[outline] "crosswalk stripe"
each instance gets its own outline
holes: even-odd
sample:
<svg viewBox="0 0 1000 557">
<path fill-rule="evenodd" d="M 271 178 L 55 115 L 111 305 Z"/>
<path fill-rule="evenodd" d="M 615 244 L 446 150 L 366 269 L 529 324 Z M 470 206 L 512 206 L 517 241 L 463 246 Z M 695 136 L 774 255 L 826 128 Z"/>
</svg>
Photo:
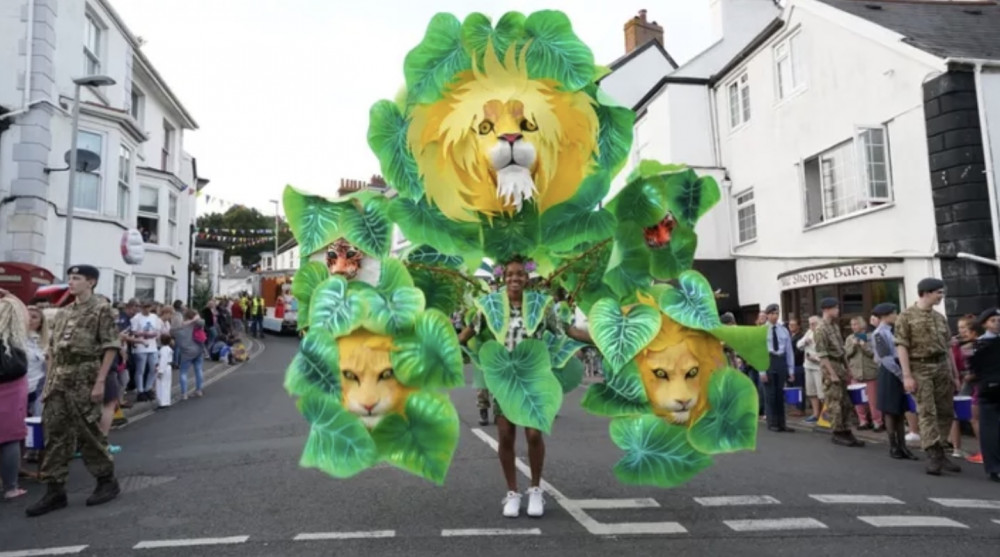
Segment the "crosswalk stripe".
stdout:
<svg viewBox="0 0 1000 557">
<path fill-rule="evenodd" d="M 597 523 L 589 529 L 590 533 L 597 535 L 653 535 L 676 534 L 684 534 L 689 531 L 678 522 L 650 522 L 646 523 Z"/>
<path fill-rule="evenodd" d="M 940 527 L 961 528 L 966 529 L 969 527 L 946 517 L 924 516 L 859 516 L 858 519 L 873 526 L 881 528 L 904 527 Z"/>
<path fill-rule="evenodd" d="M 236 544 L 245 543 L 249 538 L 249 536 L 231 536 L 233 537 L 213 538 L 179 539 L 170 540 L 142 541 L 135 545 L 132 549 L 153 549 L 173 547 L 186 547 L 208 545 L 215 545 Z"/>
<path fill-rule="evenodd" d="M 446 529 L 441 531 L 441 537 L 448 537 L 475 536 L 493 536 L 516 535 L 540 535 L 542 531 L 538 528 L 526 529 L 507 529 L 481 528 L 479 529 Z"/>
<path fill-rule="evenodd" d="M 656 508 L 661 506 L 655 499 L 649 498 L 637 498 L 635 499 L 576 499 L 572 501 L 575 506 L 582 509 L 600 510 L 617 509 Z"/>
<path fill-rule="evenodd" d="M 1000 501 L 996 500 L 966 499 L 934 498 L 928 499 L 945 507 L 954 508 L 977 509 L 991 509 L 1000 510 Z"/>
<path fill-rule="evenodd" d="M 293 539 L 293 541 L 306 541 L 329 540 L 381 538 L 390 538 L 395 536 L 395 530 L 381 530 L 379 531 L 338 532 L 299 533 Z"/>
<path fill-rule="evenodd" d="M 37 557 L 57 555 L 68 555 L 80 553 L 89 546 L 85 545 L 79 545 L 77 546 L 68 546 L 38 549 L 24 550 L 4 551 L 0 551 L 0 557 Z"/>
<path fill-rule="evenodd" d="M 860 495 L 838 494 L 816 495 L 810 494 L 809 497 L 822 503 L 833 504 L 905 504 L 900 500 L 889 496 L 881 495 Z"/>
<path fill-rule="evenodd" d="M 750 496 L 729 496 L 707 497 L 695 497 L 694 500 L 700 505 L 708 507 L 731 506 L 742 506 L 780 504 L 780 501 L 773 497 L 764 495 L 766 496 L 748 495 Z"/>
<path fill-rule="evenodd" d="M 738 532 L 767 531 L 788 530 L 821 529 L 825 529 L 829 528 L 823 523 L 813 518 L 785 518 L 781 519 L 762 519 L 740 520 L 732 520 L 722 521 L 731 529 Z"/>
</svg>

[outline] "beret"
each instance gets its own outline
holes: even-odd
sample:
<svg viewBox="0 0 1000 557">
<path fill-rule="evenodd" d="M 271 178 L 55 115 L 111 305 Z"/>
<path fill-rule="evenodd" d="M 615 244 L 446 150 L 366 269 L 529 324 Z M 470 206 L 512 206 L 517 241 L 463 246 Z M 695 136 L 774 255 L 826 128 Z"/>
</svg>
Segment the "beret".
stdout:
<svg viewBox="0 0 1000 557">
<path fill-rule="evenodd" d="M 736 323 L 734 315 L 730 312 L 725 312 L 727 313 L 722 314 L 720 318 L 721 323 L 728 325 L 732 325 Z"/>
<path fill-rule="evenodd" d="M 828 297 L 822 299 L 820 303 L 820 309 L 827 309 L 834 308 L 839 306 L 839 302 L 836 298 L 832 297 Z"/>
<path fill-rule="evenodd" d="M 995 307 L 991 307 L 980 314 L 978 318 L 978 324 L 983 327 L 987 321 L 992 317 L 996 315 L 1000 315 L 1000 308 Z"/>
<path fill-rule="evenodd" d="M 99 271 L 96 267 L 89 265 L 76 265 L 69 268 L 67 275 L 80 275 L 89 279 L 98 280 L 100 275 Z"/>
<path fill-rule="evenodd" d="M 939 290 L 944 289 L 945 285 L 941 279 L 933 278 L 925 278 L 918 282 L 917 289 L 919 295 L 928 292 L 933 292 Z"/>
<path fill-rule="evenodd" d="M 779 307 L 777 303 L 773 303 L 766 306 L 765 311 L 766 314 L 775 313 L 779 312 Z"/>
<path fill-rule="evenodd" d="M 895 304 L 889 303 L 881 303 L 872 308 L 872 314 L 878 317 L 883 317 L 897 312 L 898 310 Z"/>
</svg>

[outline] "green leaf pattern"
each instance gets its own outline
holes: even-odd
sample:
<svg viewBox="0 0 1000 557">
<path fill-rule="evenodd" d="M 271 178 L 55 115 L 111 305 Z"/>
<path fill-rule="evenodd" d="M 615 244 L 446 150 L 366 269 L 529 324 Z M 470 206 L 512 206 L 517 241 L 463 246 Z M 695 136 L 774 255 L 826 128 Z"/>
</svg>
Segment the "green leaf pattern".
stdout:
<svg viewBox="0 0 1000 557">
<path fill-rule="evenodd" d="M 616 418 L 611 422 L 610 434 L 613 441 L 626 455 L 614 466 L 614 473 L 620 482 L 631 485 L 647 485 L 661 487 L 674 487 L 685 483 L 712 463 L 711 458 L 692 447 L 688 441 L 686 428 L 668 423 L 654 415 L 647 414 L 641 416 Z"/>
<path fill-rule="evenodd" d="M 336 478 L 349 478 L 370 467 L 377 461 L 378 455 L 375 442 L 357 416 L 344 409 L 336 398 L 317 391 L 308 393 L 299 400 L 299 408 L 311 426 L 303 453 L 300 459 L 300 465 L 309 468 L 316 468 Z"/>
<path fill-rule="evenodd" d="M 545 343 L 539 340 L 527 339 L 519 343 L 513 351 L 509 351 L 497 341 L 490 341 L 484 344 L 479 353 L 480 361 L 488 389 L 497 400 L 505 415 L 512 423 L 549 433 L 554 419 L 562 401 L 562 386 L 553 373 Z"/>
</svg>

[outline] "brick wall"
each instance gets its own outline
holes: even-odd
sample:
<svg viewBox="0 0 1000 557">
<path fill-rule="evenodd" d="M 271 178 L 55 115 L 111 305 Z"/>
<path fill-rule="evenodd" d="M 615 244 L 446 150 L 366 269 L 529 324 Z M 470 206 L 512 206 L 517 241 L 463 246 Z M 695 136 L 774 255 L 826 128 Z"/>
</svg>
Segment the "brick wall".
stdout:
<svg viewBox="0 0 1000 557">
<path fill-rule="evenodd" d="M 973 72 L 952 70 L 923 84 L 928 152 L 939 252 L 948 255 L 964 252 L 992 259 L 996 258 L 994 247 L 987 179 L 985 173 L 984 154 Z M 942 278 L 946 285 L 945 309 L 953 328 L 958 317 L 968 313 L 976 314 L 997 302 L 1000 285 L 996 268 L 964 260 L 942 259 Z"/>
</svg>

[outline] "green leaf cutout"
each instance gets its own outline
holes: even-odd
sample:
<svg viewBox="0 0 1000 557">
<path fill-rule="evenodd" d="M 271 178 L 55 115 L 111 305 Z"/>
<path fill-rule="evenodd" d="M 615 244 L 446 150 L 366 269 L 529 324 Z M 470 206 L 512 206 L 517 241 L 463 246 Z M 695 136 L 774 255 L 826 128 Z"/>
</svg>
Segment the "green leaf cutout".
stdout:
<svg viewBox="0 0 1000 557">
<path fill-rule="evenodd" d="M 665 164 L 655 160 L 649 159 L 642 159 L 639 163 L 629 174 L 625 182 L 630 183 L 640 178 L 647 178 L 652 176 L 664 174 L 670 175 L 687 171 L 688 169 L 685 165 L 673 164 Z"/>
<path fill-rule="evenodd" d="M 497 340 L 502 343 L 505 342 L 510 322 L 510 302 L 505 289 L 481 296 L 475 300 L 475 306 L 483 316 L 487 326 Z"/>
<path fill-rule="evenodd" d="M 534 251 L 540 242 L 540 221 L 536 206 L 532 201 L 525 204 L 521 211 L 513 215 L 491 217 L 481 216 L 483 247 L 486 256 L 497 261 L 507 261 L 515 254 L 528 254 Z"/>
<path fill-rule="evenodd" d="M 382 173 L 390 185 L 404 198 L 419 198 L 423 193 L 423 184 L 415 160 L 406 141 L 409 123 L 397 105 L 391 101 L 381 100 L 373 105 L 369 113 L 368 144 L 380 162 Z"/>
<path fill-rule="evenodd" d="M 675 174 L 670 177 L 668 189 L 672 211 L 678 223 L 693 229 L 699 219 L 721 199 L 719 187 L 712 176 L 699 177 L 692 169 L 687 171 Z"/>
<path fill-rule="evenodd" d="M 341 389 L 340 384 L 339 354 L 336 339 L 324 330 L 312 329 L 301 341 L 297 352 L 286 372 L 284 387 L 291 396 L 302 396 L 310 392 L 319 391 L 336 398 L 340 396 Z"/>
<path fill-rule="evenodd" d="M 556 335 L 549 331 L 544 331 L 542 339 L 546 344 L 554 370 L 563 367 L 578 351 L 588 345 L 563 334 Z"/>
<path fill-rule="evenodd" d="M 715 371 L 710 380 L 708 394 L 709 410 L 691 428 L 688 433 L 688 439 L 691 445 L 701 452 L 708 454 L 728 453 L 755 448 L 757 439 L 759 403 L 757 391 L 752 381 L 742 373 L 732 368 Z"/>
<path fill-rule="evenodd" d="M 614 467 L 615 476 L 624 484 L 652 486 L 666 488 L 678 486 L 688 481 L 712 463 L 711 457 L 696 450 L 687 440 L 687 431 L 685 427 L 667 423 L 656 415 L 615 418 L 610 424 L 610 435 L 614 443 L 625 451 L 625 455 Z"/>
<path fill-rule="evenodd" d="M 574 390 L 582 384 L 585 370 L 583 362 L 576 358 L 570 358 L 563 367 L 553 370 L 554 373 L 562 388 L 562 392 L 565 394 Z"/>
<path fill-rule="evenodd" d="M 716 306 L 714 293 L 706 278 L 696 271 L 690 270 L 681 273 L 678 279 L 678 286 L 669 288 L 663 292 L 658 301 L 660 308 L 665 314 L 678 323 L 689 328 L 708 331 L 721 326 Z"/>
<path fill-rule="evenodd" d="M 650 251 L 645 242 L 642 228 L 633 222 L 621 222 L 615 233 L 615 238 L 607 271 L 603 277 L 604 283 L 608 285 L 620 300 L 635 294 L 636 290 L 646 290 L 652 285 L 652 278 L 650 274 Z"/>
<path fill-rule="evenodd" d="M 390 218 L 400 229 L 403 235 L 413 244 L 425 244 L 446 255 L 465 256 L 479 252 L 480 229 L 478 223 L 458 223 L 448 219 L 424 198 L 415 200 L 398 197 L 390 201 L 389 212 Z"/>
<path fill-rule="evenodd" d="M 405 407 L 405 415 L 391 414 L 385 416 L 373 430 L 372 434 L 380 459 L 433 482 L 439 485 L 443 485 L 457 445 L 459 436 L 459 418 L 456 410 L 446 395 L 424 391 L 412 393 L 408 398 Z"/>
<path fill-rule="evenodd" d="M 615 218 L 609 211 L 603 209 L 595 210 L 596 206 L 604 199 L 610 187 L 609 175 L 601 170 L 585 178 L 572 198 L 547 210 L 542 225 L 544 245 L 552 251 L 573 251 L 583 244 L 603 241 L 613 235 L 615 230 Z"/>
<path fill-rule="evenodd" d="M 650 227 L 655 225 L 663 219 L 671 209 L 668 192 L 669 177 L 664 175 L 640 176 L 629 181 L 608 205 L 609 210 L 613 212 L 619 222 L 633 222 L 641 227 Z"/>
<path fill-rule="evenodd" d="M 438 13 L 432 19 L 420 44 L 406 55 L 404 62 L 404 70 L 409 104 L 430 104 L 440 99 L 459 73 L 471 69 L 471 59 L 462 46 L 461 23 L 454 15 L 446 13 Z"/>
<path fill-rule="evenodd" d="M 363 314 L 363 303 L 360 295 L 356 292 L 349 292 L 347 280 L 343 276 L 335 275 L 322 282 L 315 290 L 312 298 L 309 319 L 311 330 L 320 329 L 334 337 L 346 335 L 360 326 Z"/>
<path fill-rule="evenodd" d="M 462 25 L 462 43 L 479 68 L 482 68 L 483 59 L 487 49 L 487 44 L 491 43 L 497 57 L 502 60 L 510 47 L 518 43 L 524 35 L 525 16 L 518 12 L 507 12 L 498 21 L 495 28 L 491 25 L 491 20 L 486 15 L 479 13 L 472 13 L 467 16 Z"/>
<path fill-rule="evenodd" d="M 544 342 L 533 339 L 525 339 L 510 353 L 500 342 L 490 341 L 484 344 L 479 353 L 480 361 L 488 389 L 496 399 L 504 414 L 512 423 L 550 433 L 553 420 L 561 405 L 563 393 L 561 384 L 552 372 L 549 356 Z"/>
<path fill-rule="evenodd" d="M 768 368 L 770 364 L 769 353 L 766 346 L 767 336 L 767 326 L 721 326 L 707 331 L 717 339 L 734 350 L 743 360 L 756 369 L 763 370 Z"/>
<path fill-rule="evenodd" d="M 670 242 L 663 248 L 650 250 L 651 256 L 650 273 L 655 279 L 663 281 L 670 280 L 678 277 L 693 265 L 697 244 L 697 236 L 693 229 L 677 224 L 672 232 Z"/>
<path fill-rule="evenodd" d="M 283 207 L 290 226 L 299 245 L 300 252 L 304 258 L 325 247 L 343 236 L 340 225 L 340 215 L 342 208 L 330 200 L 317 196 L 304 194 L 287 185 L 283 194 Z"/>
<path fill-rule="evenodd" d="M 448 276 L 444 276 L 429 269 L 412 269 L 411 275 L 417 288 L 424 293 L 425 309 L 435 309 L 447 315 L 451 315 L 461 307 L 463 292 L 458 280 Z"/>
<path fill-rule="evenodd" d="M 635 121 L 635 113 L 631 108 L 623 106 L 611 98 L 599 88 L 594 87 L 598 103 L 595 107 L 600 125 L 598 140 L 597 162 L 600 169 L 604 169 L 610 177 L 616 176 L 627 161 L 633 140 L 633 132 Z"/>
<path fill-rule="evenodd" d="M 306 445 L 300 460 L 300 466 L 308 468 L 316 468 L 336 478 L 349 478 L 370 467 L 375 463 L 378 457 L 375 443 L 359 418 L 342 407 L 337 398 L 318 392 L 310 392 L 297 401 L 300 411 L 311 425 Z"/>
<path fill-rule="evenodd" d="M 298 300 L 298 310 L 297 327 L 301 330 L 309 327 L 309 319 L 310 305 L 313 293 L 320 284 L 330 276 L 327 266 L 321 262 L 311 261 L 301 266 L 294 276 L 291 289 L 292 295 Z"/>
<path fill-rule="evenodd" d="M 410 387 L 425 389 L 447 389 L 464 385 L 462 352 L 457 335 L 448 316 L 436 310 L 427 310 L 417 317 L 413 332 L 394 339 L 395 349 L 390 356 L 395 373 L 400 382 Z"/>
<path fill-rule="evenodd" d="M 442 253 L 430 246 L 424 245 L 419 245 L 410 250 L 406 256 L 407 263 L 451 269 L 456 269 L 462 266 L 463 262 L 463 258 L 453 255 L 447 255 Z"/>
<path fill-rule="evenodd" d="M 586 392 L 581 404 L 585 410 L 595 415 L 609 417 L 616 417 L 652 413 L 652 409 L 649 403 L 637 365 L 633 359 L 627 365 L 617 372 L 608 372 L 604 383 L 591 385 Z"/>
<path fill-rule="evenodd" d="M 424 294 L 420 289 L 412 287 L 398 287 L 389 293 L 379 290 L 367 290 L 362 296 L 367 307 L 362 323 L 364 328 L 374 333 L 392 336 L 397 335 L 412 329 L 419 313 L 425 309 L 425 301 Z"/>
<path fill-rule="evenodd" d="M 342 224 L 345 238 L 363 252 L 376 258 L 382 259 L 389 255 L 392 245 L 392 224 L 388 212 L 388 199 L 378 193 L 354 198 L 352 203 L 342 213 Z"/>
<path fill-rule="evenodd" d="M 526 38 L 532 42 L 528 43 L 526 56 L 529 77 L 553 79 L 562 84 L 564 89 L 570 91 L 580 90 L 594 80 L 595 70 L 593 53 L 574 33 L 568 17 L 561 12 L 550 10 L 536 11 L 528 16 L 524 24 Z"/>
<path fill-rule="evenodd" d="M 543 323 L 550 306 L 553 302 L 552 296 L 540 291 L 528 290 L 523 293 L 523 307 L 522 314 L 525 331 L 525 336 L 533 336 L 538 327 Z"/>
<path fill-rule="evenodd" d="M 655 338 L 661 326 L 661 314 L 654 308 L 643 305 L 633 306 L 625 316 L 615 299 L 606 298 L 599 301 L 592 307 L 588 316 L 588 325 L 592 337 L 613 372 L 617 372 Z"/>
</svg>

